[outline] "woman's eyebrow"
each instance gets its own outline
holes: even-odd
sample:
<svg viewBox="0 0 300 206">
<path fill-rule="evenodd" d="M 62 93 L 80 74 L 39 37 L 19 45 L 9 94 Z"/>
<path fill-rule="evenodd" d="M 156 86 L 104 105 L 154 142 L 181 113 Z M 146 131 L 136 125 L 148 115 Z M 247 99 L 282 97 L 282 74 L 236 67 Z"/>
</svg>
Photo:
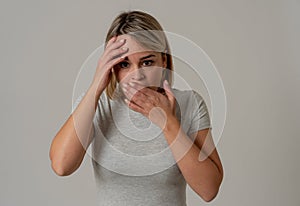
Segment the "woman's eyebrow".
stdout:
<svg viewBox="0 0 300 206">
<path fill-rule="evenodd" d="M 157 57 L 153 54 L 151 54 L 140 58 L 140 60 L 142 60 L 146 59 L 150 57 Z M 124 60 L 128 60 L 127 61 L 129 60 L 127 56 L 126 56 Z"/>
<path fill-rule="evenodd" d="M 141 60 L 146 59 L 150 57 L 155 57 L 155 55 L 154 54 L 150 54 L 150 55 L 145 56 L 139 59 Z"/>
</svg>

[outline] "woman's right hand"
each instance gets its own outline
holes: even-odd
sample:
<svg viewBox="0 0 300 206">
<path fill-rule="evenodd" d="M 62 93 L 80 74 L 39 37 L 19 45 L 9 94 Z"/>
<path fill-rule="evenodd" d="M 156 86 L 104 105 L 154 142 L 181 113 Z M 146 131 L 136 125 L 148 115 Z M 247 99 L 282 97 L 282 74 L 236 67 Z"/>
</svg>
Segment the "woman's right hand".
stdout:
<svg viewBox="0 0 300 206">
<path fill-rule="evenodd" d="M 121 39 L 117 41 L 116 42 L 117 36 L 113 36 L 108 42 L 103 53 L 99 59 L 97 67 L 92 84 L 94 87 L 95 85 L 98 94 L 101 94 L 103 91 L 107 86 L 111 78 L 111 74 L 113 66 L 118 63 L 122 61 L 124 58 L 122 55 L 127 52 L 128 52 L 128 48 L 124 47 L 122 47 L 125 43 L 126 39 Z"/>
</svg>

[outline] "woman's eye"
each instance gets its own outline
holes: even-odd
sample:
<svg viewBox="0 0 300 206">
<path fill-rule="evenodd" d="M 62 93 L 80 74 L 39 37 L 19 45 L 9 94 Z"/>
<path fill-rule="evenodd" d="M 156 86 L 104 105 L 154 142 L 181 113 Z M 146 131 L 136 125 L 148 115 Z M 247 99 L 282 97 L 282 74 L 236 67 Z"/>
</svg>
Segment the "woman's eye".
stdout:
<svg viewBox="0 0 300 206">
<path fill-rule="evenodd" d="M 127 63 L 129 62 L 121 62 L 120 64 L 119 62 L 119 67 L 122 68 L 127 68 L 129 64 Z"/>
<path fill-rule="evenodd" d="M 143 66 L 151 66 L 153 64 L 153 60 L 147 60 L 143 62 Z"/>
</svg>

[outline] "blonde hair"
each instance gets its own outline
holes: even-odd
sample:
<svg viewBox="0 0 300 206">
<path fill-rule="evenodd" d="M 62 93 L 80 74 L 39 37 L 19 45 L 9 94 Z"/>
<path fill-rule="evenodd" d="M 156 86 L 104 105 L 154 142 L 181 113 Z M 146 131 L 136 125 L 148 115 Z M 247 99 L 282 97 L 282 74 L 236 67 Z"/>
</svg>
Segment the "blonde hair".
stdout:
<svg viewBox="0 0 300 206">
<path fill-rule="evenodd" d="M 167 79 L 170 85 L 172 85 L 173 75 L 173 62 L 172 57 L 170 52 L 170 48 L 165 34 L 162 27 L 156 19 L 152 16 L 144 12 L 135 10 L 136 11 L 128 11 L 120 13 L 114 20 L 111 25 L 108 31 L 105 42 L 105 48 L 108 41 L 114 36 L 125 34 L 130 35 L 136 39 L 141 45 L 156 51 L 160 51 L 162 54 L 162 56 L 166 55 L 166 69 L 169 69 L 170 71 L 164 73 L 163 79 Z M 110 80 L 106 88 L 106 93 L 109 98 L 112 99 L 114 98 L 114 94 L 117 84 L 117 79 L 114 73 L 110 73 Z"/>
</svg>

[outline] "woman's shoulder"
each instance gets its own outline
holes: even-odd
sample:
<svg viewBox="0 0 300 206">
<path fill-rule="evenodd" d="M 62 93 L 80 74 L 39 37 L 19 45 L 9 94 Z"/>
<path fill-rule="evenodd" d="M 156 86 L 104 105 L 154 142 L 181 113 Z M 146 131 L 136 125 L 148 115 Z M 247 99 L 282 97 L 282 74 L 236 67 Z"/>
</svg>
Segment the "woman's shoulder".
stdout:
<svg viewBox="0 0 300 206">
<path fill-rule="evenodd" d="M 178 98 L 188 100 L 188 101 L 193 100 L 199 101 L 203 100 L 203 97 L 196 91 L 192 89 L 186 90 L 181 90 L 176 88 L 172 88 L 172 90 L 174 94 L 176 99 Z"/>
</svg>

